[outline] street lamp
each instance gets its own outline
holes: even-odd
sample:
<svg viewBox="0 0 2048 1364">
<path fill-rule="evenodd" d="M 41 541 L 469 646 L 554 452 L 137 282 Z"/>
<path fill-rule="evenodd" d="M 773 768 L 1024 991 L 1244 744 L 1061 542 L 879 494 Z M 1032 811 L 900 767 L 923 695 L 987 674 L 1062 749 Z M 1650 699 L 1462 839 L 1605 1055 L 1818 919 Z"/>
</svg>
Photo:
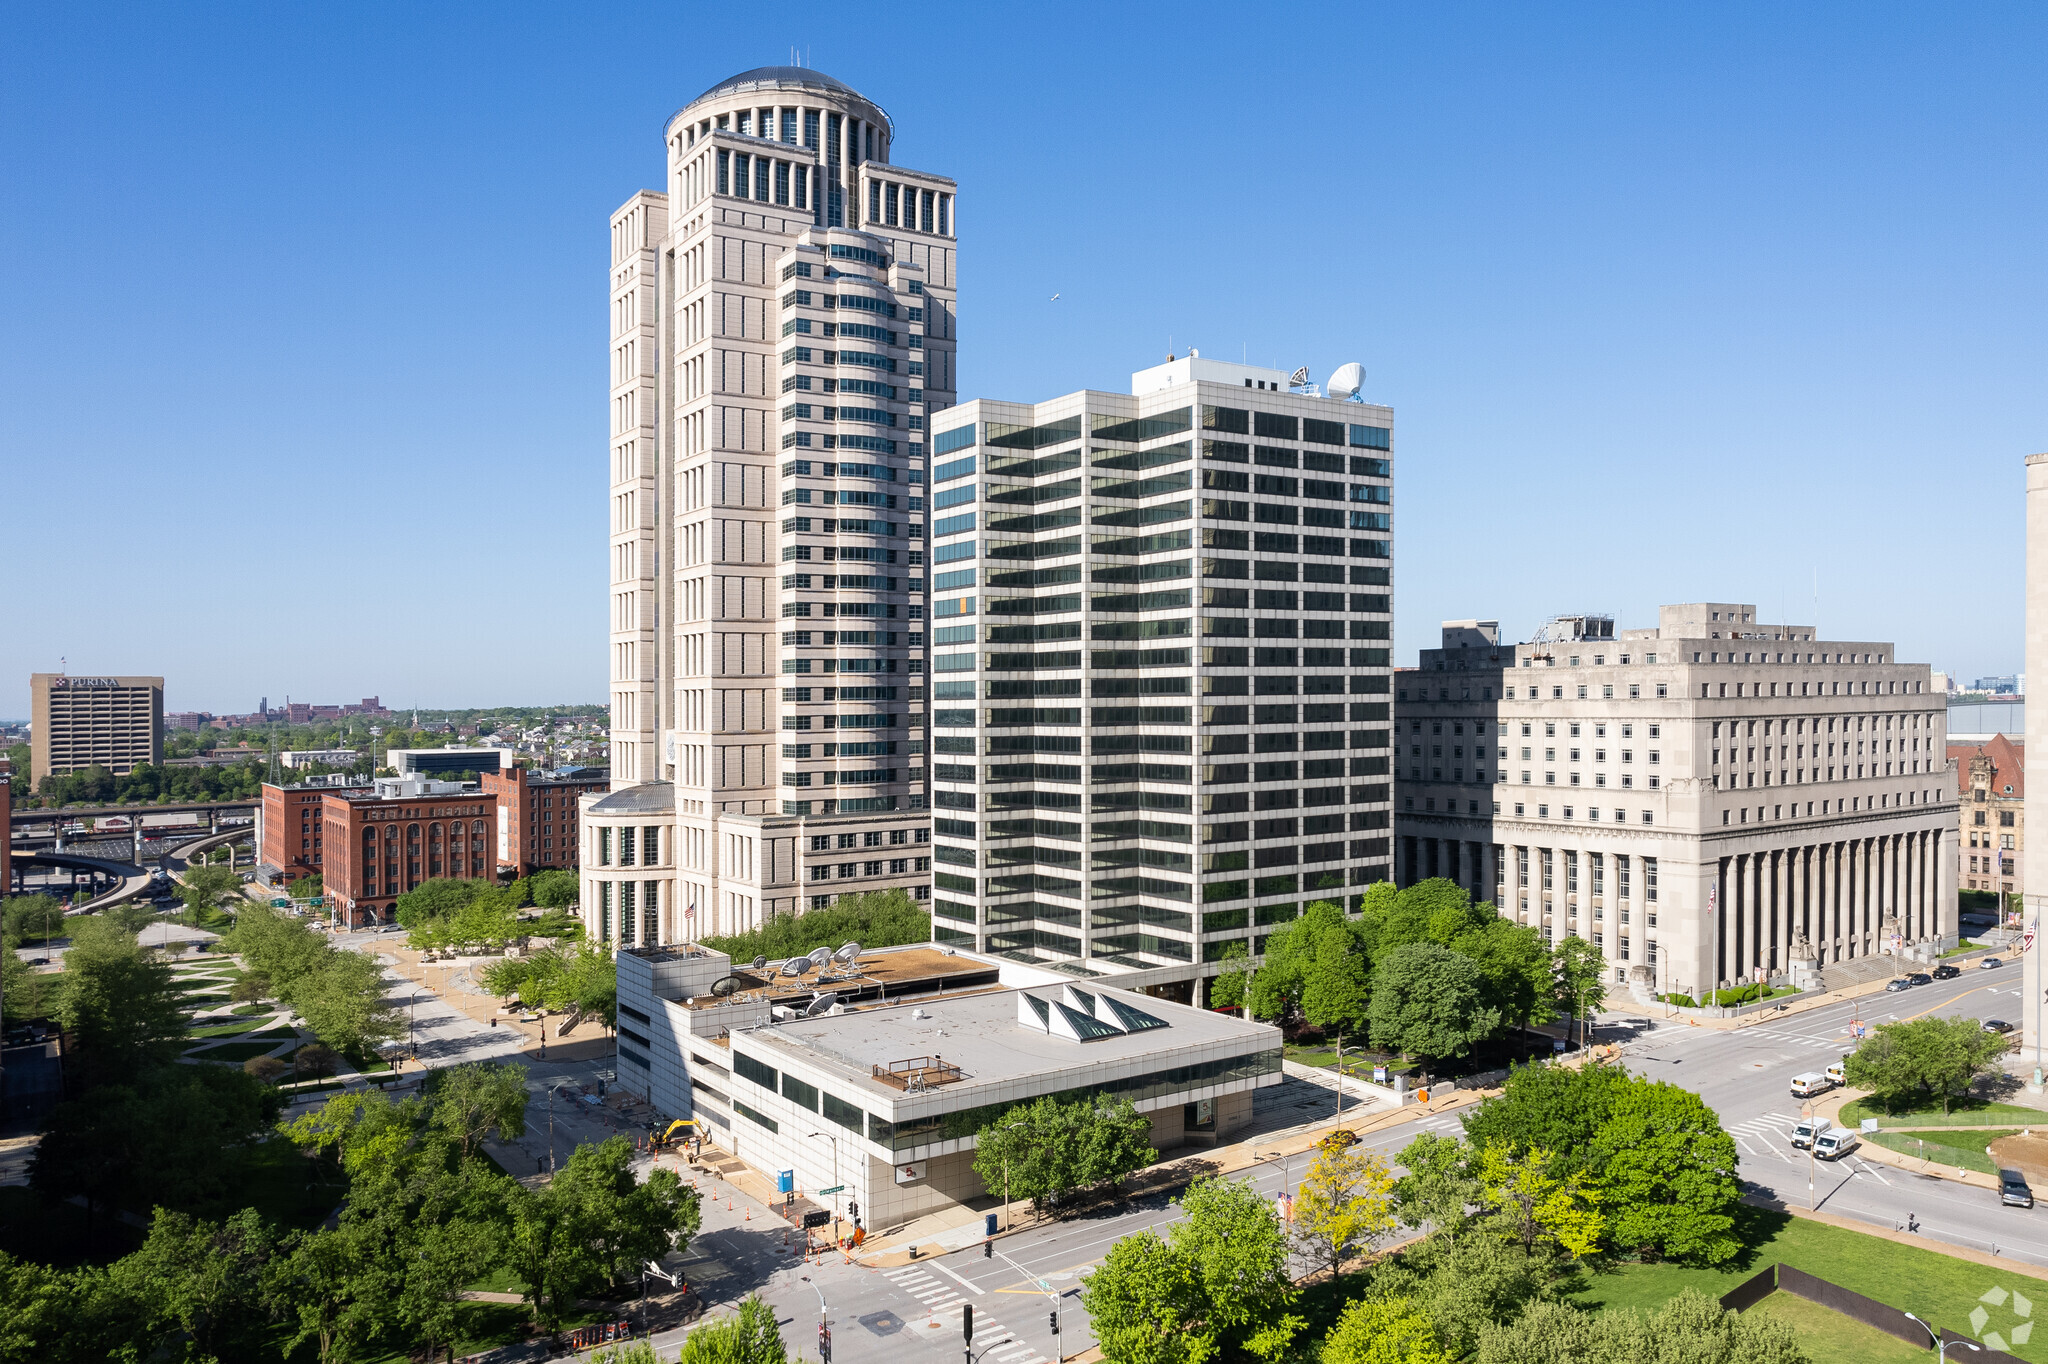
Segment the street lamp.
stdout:
<svg viewBox="0 0 2048 1364">
<path fill-rule="evenodd" d="M 553 1120 L 553 1104 L 556 1091 L 567 1081 L 562 1081 L 547 1087 L 549 1136 L 549 1172 L 551 1176 L 555 1173 L 555 1150 Z"/>
<path fill-rule="evenodd" d="M 812 1138 L 823 1137 L 832 1143 L 834 1166 L 833 1186 L 838 1192 L 834 1193 L 833 1216 L 833 1242 L 836 1247 L 839 1243 L 838 1224 L 838 1200 L 843 1194 L 843 1187 L 840 1183 L 837 1142 L 837 1135 L 819 1131 L 808 1134 Z"/>
<path fill-rule="evenodd" d="M 821 1364 L 830 1364 L 831 1346 L 828 1310 L 822 1290 L 809 1275 L 801 1275 L 802 1281 L 809 1284 L 817 1294 L 820 1306 L 819 1341 Z"/>
<path fill-rule="evenodd" d="M 1011 1192 L 1009 1170 L 1010 1164 L 1008 1152 L 1006 1150 L 1004 1159 L 1005 1193 L 1003 1230 L 1008 1231 L 1010 1227 Z M 1004 1124 L 1005 1131 L 1029 1126 L 1023 1122 Z"/>
<path fill-rule="evenodd" d="M 1938 1360 L 1945 1362 L 1946 1349 L 1953 1345 L 1964 1345 L 1973 1351 L 1981 1352 L 1982 1347 L 1975 1343 L 1964 1340 L 1944 1342 L 1931 1326 L 1911 1312 L 1904 1312 L 1906 1317 L 1915 1321 L 1930 1332 L 1930 1336 L 1938 1351 Z"/>
</svg>

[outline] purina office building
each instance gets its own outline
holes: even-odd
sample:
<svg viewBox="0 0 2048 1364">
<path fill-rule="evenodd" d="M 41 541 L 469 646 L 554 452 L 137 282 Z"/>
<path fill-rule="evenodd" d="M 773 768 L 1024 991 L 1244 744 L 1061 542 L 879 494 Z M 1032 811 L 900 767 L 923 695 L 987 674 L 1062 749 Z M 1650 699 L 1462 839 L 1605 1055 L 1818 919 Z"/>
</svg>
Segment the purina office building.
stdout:
<svg viewBox="0 0 2048 1364">
<path fill-rule="evenodd" d="M 1317 898 L 1341 900 L 1390 875 L 1389 704 L 1392 563 L 1392 410 L 1320 394 L 1281 371 L 1188 356 L 1133 374 L 1130 393 L 1082 391 L 1034 404 L 976 399 L 933 420 L 931 570 L 933 902 L 935 939 L 1084 978 L 1138 972 L 1183 998 L 1238 943 L 1249 948 Z"/>
</svg>

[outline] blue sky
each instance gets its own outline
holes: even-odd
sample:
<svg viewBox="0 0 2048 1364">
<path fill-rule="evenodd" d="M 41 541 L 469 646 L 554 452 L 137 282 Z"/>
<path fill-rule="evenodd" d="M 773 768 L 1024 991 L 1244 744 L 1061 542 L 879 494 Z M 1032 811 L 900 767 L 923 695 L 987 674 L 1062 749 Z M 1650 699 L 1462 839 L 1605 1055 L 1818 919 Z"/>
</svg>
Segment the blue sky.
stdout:
<svg viewBox="0 0 2048 1364">
<path fill-rule="evenodd" d="M 1735 599 L 1971 676 L 2021 666 L 2021 457 L 2044 448 L 2044 10 L 2034 7 L 1344 5 L 1318 13 L 1233 6 L 781 6 L 223 6 L 11 6 L 0 24 L 0 474 L 9 551 L 0 605 L 0 715 L 25 715 L 30 671 L 165 673 L 172 709 L 247 710 L 262 696 L 436 706 L 601 699 L 604 689 L 605 277 L 608 211 L 661 176 L 660 126 L 702 88 L 796 48 L 891 111 L 899 161 L 961 181 L 963 394 L 1035 400 L 1083 386 L 1115 388 L 1172 348 L 1327 371 L 1354 358 L 1397 413 L 1397 659 L 1410 663 L 1446 616 L 1494 616 L 1518 639 L 1553 612 L 1597 609 L 1642 626 L 1661 601 Z"/>
</svg>

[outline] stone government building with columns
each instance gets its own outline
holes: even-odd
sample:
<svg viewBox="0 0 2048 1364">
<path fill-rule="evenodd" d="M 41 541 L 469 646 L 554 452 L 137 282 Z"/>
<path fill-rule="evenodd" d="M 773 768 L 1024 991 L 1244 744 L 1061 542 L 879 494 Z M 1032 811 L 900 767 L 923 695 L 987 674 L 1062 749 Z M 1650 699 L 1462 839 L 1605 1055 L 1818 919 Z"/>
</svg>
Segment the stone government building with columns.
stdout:
<svg viewBox="0 0 2048 1364">
<path fill-rule="evenodd" d="M 1446 621 L 1442 644 L 1395 677 L 1396 881 L 1449 877 L 1554 943 L 1573 933 L 1599 946 L 1615 975 L 1641 999 L 1656 991 L 1694 994 L 1726 982 L 1821 976 L 1832 985 L 1891 973 L 1901 956 L 1929 958 L 1956 941 L 1957 781 L 1945 746 L 1945 698 L 1931 687 L 1928 665 L 1899 663 L 1888 643 L 1821 640 L 1813 626 L 1761 624 L 1749 603 L 1699 603 L 1661 607 L 1657 627 L 1616 631 L 1610 616 L 1558 616 L 1524 644 L 1501 644 L 1495 621 Z"/>
</svg>

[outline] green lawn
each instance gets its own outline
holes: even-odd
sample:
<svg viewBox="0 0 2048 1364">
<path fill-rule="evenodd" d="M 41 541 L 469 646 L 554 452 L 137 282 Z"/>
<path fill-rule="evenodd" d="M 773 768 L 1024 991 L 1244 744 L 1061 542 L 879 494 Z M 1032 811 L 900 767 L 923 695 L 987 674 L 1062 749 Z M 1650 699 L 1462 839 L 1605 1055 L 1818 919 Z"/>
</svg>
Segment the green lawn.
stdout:
<svg viewBox="0 0 2048 1364">
<path fill-rule="evenodd" d="M 1769 1263 L 1785 1262 L 1848 1289 L 1915 1314 L 1936 1324 L 1972 1334 L 1968 1317 L 1985 1293 L 1996 1288 L 2018 1289 L 2031 1299 L 2048 1293 L 2041 1280 L 1971 1263 L 1926 1249 L 1746 1205 L 1738 1211 L 1738 1230 L 1748 1250 L 1736 1265 L 1718 1270 L 1669 1265 L 1628 1264 L 1595 1277 L 1578 1299 L 1587 1306 L 1652 1311 L 1687 1286 L 1718 1298 Z M 2048 1364 L 2048 1336 L 2010 1349 L 2018 1358 Z M 2018 1320 L 1994 1310 L 1986 1329 L 2010 1329 Z"/>
<path fill-rule="evenodd" d="M 1907 1111 L 1887 1115 L 1881 1105 L 1870 1099 L 1858 1099 L 1844 1105 L 1838 1120 L 1842 1125 L 1856 1126 L 1865 1118 L 1877 1118 L 1885 1130 L 1897 1130 L 1913 1127 L 1949 1126 L 1985 1126 L 2015 1122 L 2023 1126 L 2048 1127 L 2048 1110 L 1998 1103 L 1978 1102 L 1973 1106 L 1963 1100 L 1951 1105 L 1952 1112 L 1945 1116 L 1939 1108 Z"/>
<path fill-rule="evenodd" d="M 187 1051 L 186 1056 L 199 1060 L 239 1064 L 252 1058 L 269 1054 L 278 1044 L 278 1040 L 255 1040 L 251 1041 L 233 1041 L 212 1046 L 202 1050 Z"/>
<path fill-rule="evenodd" d="M 1989 1175 L 1996 1172 L 1995 1163 L 1983 1153 L 1993 1141 L 2018 1134 L 2019 1129 L 1950 1129 L 1926 1131 L 1882 1131 L 1865 1138 L 1893 1151 L 1916 1160 L 1923 1157 L 1936 1166 L 1960 1167 Z"/>
<path fill-rule="evenodd" d="M 249 1032 L 261 1026 L 266 1020 L 262 1018 L 249 1018 L 240 1020 L 216 1024 L 190 1029 L 188 1035 L 193 1038 L 230 1037 Z"/>
<path fill-rule="evenodd" d="M 1912 1346 L 1905 1341 L 1821 1305 L 1780 1290 L 1748 1310 L 1785 1321 L 1798 1333 L 1799 1344 L 1814 1364 L 1917 1364 L 1927 1358 L 1926 1348 Z"/>
<path fill-rule="evenodd" d="M 516 1344 L 529 1338 L 524 1330 L 531 1317 L 530 1308 L 523 1304 L 465 1303 L 455 1308 L 459 1338 L 455 1346 L 456 1358 Z M 601 1312 L 573 1313 L 564 1318 L 564 1330 L 606 1320 L 637 1319 L 637 1298 L 634 1303 Z M 379 1356 L 363 1356 L 368 1364 L 411 1364 L 419 1356 L 402 1352 Z"/>
</svg>

